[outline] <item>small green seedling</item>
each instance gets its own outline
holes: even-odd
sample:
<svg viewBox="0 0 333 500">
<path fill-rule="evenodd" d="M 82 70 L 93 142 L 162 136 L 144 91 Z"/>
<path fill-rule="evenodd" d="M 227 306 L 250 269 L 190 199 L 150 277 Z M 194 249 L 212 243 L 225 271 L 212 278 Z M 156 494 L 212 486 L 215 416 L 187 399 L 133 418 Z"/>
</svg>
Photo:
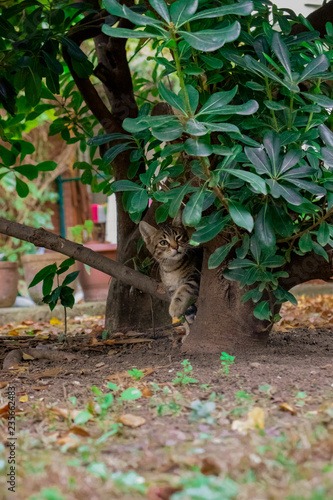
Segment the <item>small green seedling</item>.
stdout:
<svg viewBox="0 0 333 500">
<path fill-rule="evenodd" d="M 235 356 L 232 356 L 224 352 L 222 352 L 221 355 L 220 360 L 221 358 L 222 372 L 224 374 L 229 374 L 229 370 L 230 366 L 234 364 L 234 362 Z"/>
<path fill-rule="evenodd" d="M 180 364 L 184 367 L 183 372 L 178 372 L 176 378 L 171 381 L 175 385 L 183 385 L 192 383 L 196 383 L 199 381 L 195 379 L 190 377 L 189 375 L 191 375 L 193 370 L 191 365 L 189 361 L 185 360 Z"/>
<path fill-rule="evenodd" d="M 145 374 L 141 371 L 134 368 L 135 369 L 129 370 L 128 369 L 128 374 L 135 380 L 139 381 L 144 375 Z"/>
</svg>

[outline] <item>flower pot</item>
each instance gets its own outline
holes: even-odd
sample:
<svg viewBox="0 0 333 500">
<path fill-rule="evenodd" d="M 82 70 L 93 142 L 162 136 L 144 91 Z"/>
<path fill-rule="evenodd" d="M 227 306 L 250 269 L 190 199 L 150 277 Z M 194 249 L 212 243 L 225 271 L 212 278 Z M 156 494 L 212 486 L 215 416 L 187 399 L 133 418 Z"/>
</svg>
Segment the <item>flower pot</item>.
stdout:
<svg viewBox="0 0 333 500">
<path fill-rule="evenodd" d="M 80 271 L 79 279 L 84 295 L 85 302 L 105 301 L 107 298 L 111 277 L 104 273 L 91 267 L 90 268 L 90 274 L 87 273 L 84 264 L 78 262 L 78 267 Z M 117 245 L 108 243 L 88 242 L 84 246 L 113 260 L 116 260 Z"/>
<path fill-rule="evenodd" d="M 18 267 L 16 262 L 6 261 L 0 261 L 0 308 L 11 307 L 14 303 L 17 296 L 18 288 L 18 282 L 19 276 L 18 271 Z"/>
<path fill-rule="evenodd" d="M 43 254 L 34 254 L 22 256 L 22 261 L 25 279 L 28 287 L 35 276 L 40 270 L 49 265 L 54 263 L 58 266 L 69 257 L 57 252 L 50 251 Z M 43 281 L 31 288 L 28 288 L 29 297 L 38 305 L 43 305 L 43 295 L 42 291 Z M 78 269 L 76 264 L 70 268 L 68 272 L 59 275 L 59 283 L 62 284 L 66 275 Z M 72 288 L 77 289 L 77 280 L 69 285 Z M 53 287 L 57 287 L 57 278 L 54 278 Z"/>
</svg>

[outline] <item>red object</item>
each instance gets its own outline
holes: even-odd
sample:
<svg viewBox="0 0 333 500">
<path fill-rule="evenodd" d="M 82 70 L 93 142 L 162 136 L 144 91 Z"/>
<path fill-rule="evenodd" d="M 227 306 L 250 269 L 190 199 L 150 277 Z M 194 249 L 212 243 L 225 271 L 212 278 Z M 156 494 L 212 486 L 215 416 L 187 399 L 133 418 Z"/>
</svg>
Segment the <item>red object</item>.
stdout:
<svg viewBox="0 0 333 500">
<path fill-rule="evenodd" d="M 107 299 L 111 276 L 108 275 L 91 267 L 90 268 L 90 274 L 88 274 L 83 263 L 78 262 L 79 270 L 80 268 L 79 280 L 84 293 L 85 302 L 103 301 Z M 89 242 L 84 245 L 92 250 L 105 256 L 112 260 L 116 260 L 117 245 L 115 244 L 93 242 Z"/>
</svg>

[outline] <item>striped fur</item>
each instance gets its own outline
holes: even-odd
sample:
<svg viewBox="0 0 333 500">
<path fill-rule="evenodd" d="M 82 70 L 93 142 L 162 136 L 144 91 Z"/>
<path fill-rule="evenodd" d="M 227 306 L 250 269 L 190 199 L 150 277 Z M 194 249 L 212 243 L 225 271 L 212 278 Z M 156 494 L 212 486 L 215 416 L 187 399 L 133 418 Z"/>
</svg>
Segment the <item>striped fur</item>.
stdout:
<svg viewBox="0 0 333 500">
<path fill-rule="evenodd" d="M 184 228 L 180 226 L 162 226 L 158 230 L 142 220 L 139 225 L 140 232 L 149 251 L 157 262 L 158 262 L 162 281 L 167 288 L 171 296 L 171 300 L 169 311 L 171 317 L 177 318 L 185 314 L 187 321 L 192 324 L 196 312 L 196 308 L 193 304 L 197 299 L 199 293 L 201 262 L 201 256 L 200 251 L 190 246 L 188 236 Z"/>
</svg>

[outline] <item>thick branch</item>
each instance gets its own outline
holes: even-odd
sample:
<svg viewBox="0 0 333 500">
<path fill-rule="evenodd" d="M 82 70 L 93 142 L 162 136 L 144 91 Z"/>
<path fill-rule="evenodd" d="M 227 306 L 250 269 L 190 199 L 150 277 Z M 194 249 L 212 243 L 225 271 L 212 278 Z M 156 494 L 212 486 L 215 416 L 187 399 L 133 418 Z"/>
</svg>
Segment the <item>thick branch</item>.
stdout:
<svg viewBox="0 0 333 500">
<path fill-rule="evenodd" d="M 307 19 L 310 23 L 314 29 L 320 32 L 320 36 L 322 37 L 326 34 L 326 30 L 325 26 L 327 22 L 333 22 L 333 0 L 332 0 L 310 14 Z M 292 27 L 291 34 L 294 35 L 303 32 L 309 31 L 307 27 L 302 24 L 297 24 Z"/>
<path fill-rule="evenodd" d="M 329 263 L 323 257 L 312 252 L 303 256 L 293 254 L 291 262 L 284 268 L 289 274 L 289 278 L 284 278 L 280 280 L 280 283 L 284 288 L 289 289 L 297 285 L 313 279 L 321 279 L 325 281 L 330 281 L 333 276 L 333 250 L 330 246 L 325 248 L 329 258 Z"/>
<path fill-rule="evenodd" d="M 70 241 L 47 231 L 42 228 L 38 229 L 1 218 L 0 219 L 0 233 L 32 243 L 36 246 L 42 247 L 59 252 L 73 258 L 105 273 L 126 284 L 149 294 L 159 299 L 167 302 L 170 300 L 168 295 L 161 284 L 145 275 L 138 272 L 116 261 L 111 260 L 79 244 Z"/>
</svg>

